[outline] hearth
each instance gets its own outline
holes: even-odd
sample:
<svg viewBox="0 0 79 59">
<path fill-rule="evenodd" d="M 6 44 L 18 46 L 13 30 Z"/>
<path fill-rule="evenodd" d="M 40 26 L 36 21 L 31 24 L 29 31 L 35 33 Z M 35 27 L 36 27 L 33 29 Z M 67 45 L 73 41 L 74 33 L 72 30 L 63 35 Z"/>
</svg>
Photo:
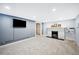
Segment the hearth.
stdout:
<svg viewBox="0 0 79 59">
<path fill-rule="evenodd" d="M 52 38 L 58 39 L 58 31 L 52 31 Z"/>
</svg>

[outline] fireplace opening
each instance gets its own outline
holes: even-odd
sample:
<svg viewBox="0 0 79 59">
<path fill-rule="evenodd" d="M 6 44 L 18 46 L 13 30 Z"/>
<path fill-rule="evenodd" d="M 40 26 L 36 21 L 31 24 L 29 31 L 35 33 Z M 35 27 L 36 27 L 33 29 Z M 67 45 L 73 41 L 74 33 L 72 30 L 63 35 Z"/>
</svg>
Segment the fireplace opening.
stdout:
<svg viewBox="0 0 79 59">
<path fill-rule="evenodd" d="M 52 38 L 58 39 L 58 31 L 52 31 Z"/>
</svg>

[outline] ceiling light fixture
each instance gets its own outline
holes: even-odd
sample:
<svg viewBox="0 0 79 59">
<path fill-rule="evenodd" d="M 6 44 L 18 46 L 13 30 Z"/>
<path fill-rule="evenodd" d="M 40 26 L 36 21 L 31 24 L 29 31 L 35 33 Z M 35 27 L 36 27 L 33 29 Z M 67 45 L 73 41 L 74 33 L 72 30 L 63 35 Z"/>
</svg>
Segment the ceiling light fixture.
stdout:
<svg viewBox="0 0 79 59">
<path fill-rule="evenodd" d="M 51 10 L 54 12 L 57 10 L 54 8 Z"/>
<path fill-rule="evenodd" d="M 4 6 L 5 9 L 10 10 L 11 9 L 10 6 Z"/>
</svg>

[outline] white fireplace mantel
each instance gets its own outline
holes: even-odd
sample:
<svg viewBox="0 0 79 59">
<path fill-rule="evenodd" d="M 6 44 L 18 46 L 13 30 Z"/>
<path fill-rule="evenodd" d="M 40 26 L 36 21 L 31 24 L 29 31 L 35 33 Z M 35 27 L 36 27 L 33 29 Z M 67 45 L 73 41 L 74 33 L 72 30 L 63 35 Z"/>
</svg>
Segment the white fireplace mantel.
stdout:
<svg viewBox="0 0 79 59">
<path fill-rule="evenodd" d="M 64 39 L 65 34 L 64 33 L 64 28 L 47 28 L 47 36 L 51 36 L 50 37 L 52 36 L 52 31 L 58 31 L 58 38 L 63 39 Z"/>
</svg>

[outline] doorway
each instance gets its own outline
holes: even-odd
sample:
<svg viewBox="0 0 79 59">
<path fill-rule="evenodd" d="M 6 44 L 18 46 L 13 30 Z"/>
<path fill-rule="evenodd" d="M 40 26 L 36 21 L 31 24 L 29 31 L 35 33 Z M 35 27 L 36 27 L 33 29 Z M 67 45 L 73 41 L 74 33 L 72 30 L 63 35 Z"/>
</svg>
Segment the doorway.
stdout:
<svg viewBox="0 0 79 59">
<path fill-rule="evenodd" d="M 36 35 L 40 35 L 40 23 L 36 23 Z"/>
</svg>

